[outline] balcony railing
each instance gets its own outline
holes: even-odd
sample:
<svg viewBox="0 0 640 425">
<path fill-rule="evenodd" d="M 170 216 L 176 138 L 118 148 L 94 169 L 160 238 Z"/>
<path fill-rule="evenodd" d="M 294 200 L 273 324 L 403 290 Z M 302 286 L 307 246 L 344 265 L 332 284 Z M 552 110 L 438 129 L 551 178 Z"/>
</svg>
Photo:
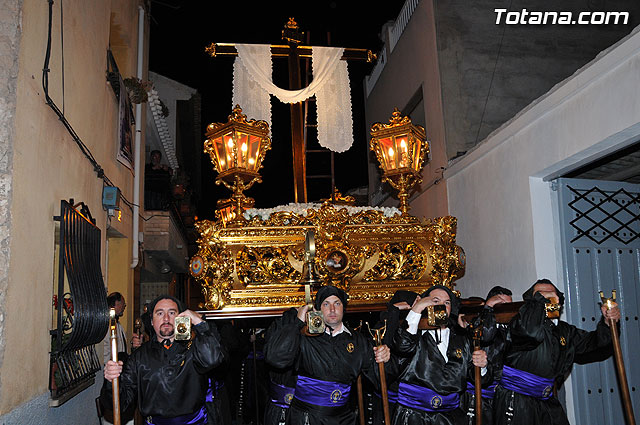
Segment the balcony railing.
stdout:
<svg viewBox="0 0 640 425">
<path fill-rule="evenodd" d="M 382 50 L 378 55 L 378 60 L 370 75 L 365 78 L 366 95 L 369 96 L 369 95 L 375 86 L 383 70 L 388 58 L 391 54 L 409 22 L 420 0 L 406 0 L 403 7 L 400 12 L 393 25 L 387 32 L 385 38 L 386 40 Z"/>
</svg>

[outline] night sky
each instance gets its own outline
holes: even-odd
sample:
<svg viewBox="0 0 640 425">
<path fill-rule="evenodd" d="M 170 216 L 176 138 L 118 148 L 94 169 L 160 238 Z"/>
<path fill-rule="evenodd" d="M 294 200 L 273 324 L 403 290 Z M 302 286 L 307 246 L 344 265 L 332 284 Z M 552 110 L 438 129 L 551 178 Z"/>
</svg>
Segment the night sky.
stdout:
<svg viewBox="0 0 640 425">
<path fill-rule="evenodd" d="M 232 107 L 232 70 L 234 57 L 228 56 L 212 58 L 203 50 L 212 42 L 271 44 L 285 44 L 281 39 L 281 31 L 289 17 L 294 17 L 301 30 L 309 34 L 311 45 L 359 48 L 365 48 L 377 53 L 383 46 L 379 33 L 384 23 L 396 18 L 404 1 L 388 2 L 385 8 L 374 9 L 370 1 L 294 1 L 232 2 L 209 1 L 153 0 L 151 8 L 150 70 L 198 90 L 202 97 L 202 141 L 205 128 L 210 122 L 226 122 Z M 256 200 L 256 207 L 265 208 L 293 202 L 293 187 L 289 106 L 272 97 L 273 128 L 272 133 L 272 149 L 268 152 L 261 171 L 263 183 L 255 185 L 245 193 Z M 374 65 L 361 62 L 349 62 L 354 120 L 354 145 L 349 151 L 336 155 L 336 186 L 342 193 L 367 184 L 367 130 L 364 120 L 364 104 L 363 81 Z M 216 174 L 208 157 L 202 155 L 203 189 L 198 206 L 198 218 L 212 218 L 217 198 L 229 197 L 230 191 L 214 184 Z M 288 80 L 286 58 L 274 60 L 274 83 L 283 88 L 288 88 Z"/>
</svg>

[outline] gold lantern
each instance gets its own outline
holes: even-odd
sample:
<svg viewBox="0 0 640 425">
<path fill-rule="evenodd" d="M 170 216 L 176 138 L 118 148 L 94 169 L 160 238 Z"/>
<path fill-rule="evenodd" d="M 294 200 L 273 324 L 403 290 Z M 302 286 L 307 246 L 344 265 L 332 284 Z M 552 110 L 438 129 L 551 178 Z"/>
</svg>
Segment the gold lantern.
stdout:
<svg viewBox="0 0 640 425">
<path fill-rule="evenodd" d="M 221 217 L 225 215 L 224 222 L 232 226 L 242 225 L 246 221 L 243 216 L 244 210 L 253 206 L 254 200 L 245 196 L 243 191 L 249 189 L 254 183 L 262 181 L 258 172 L 261 167 L 266 151 L 271 148 L 268 124 L 264 121 L 252 119 L 248 121 L 239 105 L 236 105 L 231 114 L 227 123 L 212 123 L 207 127 L 204 151 L 209 155 L 218 175 L 216 179 L 216 184 L 222 184 L 233 192 L 230 199 L 218 201 L 218 208 Z"/>
<path fill-rule="evenodd" d="M 422 182 L 421 171 L 429 151 L 429 145 L 426 139 L 425 129 L 421 126 L 413 125 L 410 118 L 406 116 L 402 117 L 400 111 L 395 107 L 388 124 L 376 123 L 372 125 L 370 132 L 371 136 L 370 149 L 375 152 L 383 174 L 382 182 L 387 182 L 399 192 L 398 197 L 400 201 L 399 208 L 403 214 L 407 216 L 409 208 L 408 199 L 410 191 L 413 186 Z"/>
</svg>

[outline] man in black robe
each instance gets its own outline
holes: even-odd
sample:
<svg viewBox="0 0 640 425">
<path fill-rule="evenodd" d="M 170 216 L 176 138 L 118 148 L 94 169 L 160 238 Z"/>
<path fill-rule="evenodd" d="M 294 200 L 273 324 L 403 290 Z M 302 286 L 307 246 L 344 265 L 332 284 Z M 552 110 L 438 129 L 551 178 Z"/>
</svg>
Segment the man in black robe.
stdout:
<svg viewBox="0 0 640 425">
<path fill-rule="evenodd" d="M 609 310 L 602 305 L 603 319 L 599 321 L 595 330 L 591 332 L 584 331 L 559 319 L 549 319 L 546 314 L 546 306 L 554 298 L 561 307 L 564 302 L 564 295 L 547 279 L 541 279 L 523 294 L 524 305 L 510 323 L 510 343 L 505 354 L 502 378 L 496 389 L 496 397 L 494 401 L 495 425 L 569 425 L 567 416 L 553 391 L 554 384 L 561 382 L 570 371 L 576 355 L 589 353 L 604 349 L 611 343 L 611 334 L 606 319 L 620 320 L 620 312 L 617 306 Z"/>
<path fill-rule="evenodd" d="M 504 352 L 508 336 L 508 325 L 497 323 L 493 312 L 493 306 L 512 302 L 512 290 L 499 286 L 494 286 L 488 293 L 482 310 L 469 328 L 470 332 L 469 337 L 473 337 L 473 330 L 480 328 L 482 332 L 480 347 L 487 353 L 488 363 L 492 365 L 493 378 L 482 386 L 482 425 L 493 425 L 493 400 L 495 396 L 495 388 L 501 376 Z M 474 381 L 467 381 L 467 391 L 461 395 L 461 406 L 466 413 L 470 424 L 475 424 L 475 385 Z"/>
<path fill-rule="evenodd" d="M 265 346 L 265 360 L 270 366 L 281 369 L 294 366 L 297 374 L 295 393 L 288 410 L 287 424 L 296 425 L 355 425 L 356 413 L 349 403 L 350 394 L 356 390 L 352 387 L 361 372 L 372 381 L 376 381 L 377 363 L 386 362 L 390 357 L 390 350 L 387 346 L 375 347 L 363 335 L 348 328 L 342 321 L 347 302 L 347 294 L 341 289 L 331 286 L 324 286 L 317 292 L 314 304 L 315 309 L 322 311 L 326 327 L 326 332 L 315 337 L 301 334 L 309 307 L 305 305 L 297 309 L 296 319 L 287 324 L 284 318 L 281 324 L 275 331 L 271 332 Z"/>
<path fill-rule="evenodd" d="M 454 318 L 457 314 L 459 301 L 448 287 L 435 285 L 421 295 L 407 316 L 408 329 L 399 328 L 394 340 L 394 352 L 409 358 L 407 366 L 400 376 L 397 408 L 391 423 L 395 425 L 466 425 L 466 416 L 460 407 L 460 393 L 466 389 L 466 381 L 473 376 L 474 366 L 482 367 L 483 376 L 487 374 L 487 354 L 481 350 L 472 353 L 470 342 L 465 332 L 459 331 Z M 448 319 L 446 324 L 436 329 L 419 331 L 418 326 L 424 310 L 433 305 L 445 305 Z"/>
<path fill-rule="evenodd" d="M 204 406 L 208 383 L 207 373 L 222 362 L 224 356 L 217 330 L 194 312 L 183 308 L 180 301 L 170 296 L 160 296 L 149 306 L 155 338 L 144 344 L 131 355 L 123 368 L 122 362 L 109 361 L 105 366 L 104 377 L 109 383 L 102 393 L 102 397 L 111 402 L 112 387 L 111 383 L 115 378 L 120 377 L 120 401 L 123 409 L 137 401 L 139 409 L 147 424 L 152 425 L 184 424 L 203 425 L 207 423 L 206 410 Z M 196 336 L 190 341 L 175 341 L 174 326 L 176 316 L 190 318 Z"/>
<path fill-rule="evenodd" d="M 399 327 L 406 323 L 405 318 L 413 306 L 420 298 L 418 294 L 412 291 L 404 290 L 399 290 L 394 293 L 391 299 L 387 304 L 387 310 L 381 313 L 376 328 L 386 327 L 383 339 L 384 344 L 391 347 L 393 343 L 393 339 Z M 390 360 L 396 364 L 394 370 L 398 372 L 392 376 L 387 372 L 387 395 L 388 399 L 390 416 L 393 417 L 397 403 L 398 381 L 399 373 L 406 363 L 406 358 L 394 356 Z M 381 395 L 379 391 L 375 391 L 371 401 L 371 418 L 370 423 L 373 425 L 384 425 L 384 412 Z"/>
</svg>

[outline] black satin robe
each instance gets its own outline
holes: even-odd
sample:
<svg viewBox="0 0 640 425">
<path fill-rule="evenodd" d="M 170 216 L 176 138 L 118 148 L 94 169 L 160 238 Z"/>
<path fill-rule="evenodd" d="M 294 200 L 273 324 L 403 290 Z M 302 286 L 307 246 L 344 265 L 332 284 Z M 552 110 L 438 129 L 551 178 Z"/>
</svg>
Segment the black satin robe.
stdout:
<svg viewBox="0 0 640 425">
<path fill-rule="evenodd" d="M 305 323 L 297 319 L 287 324 L 282 318 L 280 325 L 269 336 L 265 348 L 265 360 L 269 366 L 279 369 L 283 369 L 293 366 L 296 374 L 325 381 L 337 382 L 351 385 L 349 400 L 344 407 L 317 408 L 294 399 L 287 413 L 287 425 L 355 425 L 357 416 L 355 408 L 357 397 L 356 379 L 361 372 L 374 383 L 378 382 L 376 376 L 377 366 L 375 362 L 372 344 L 363 335 L 352 330 L 350 334 L 345 331 L 333 337 L 327 334 L 316 336 L 303 336 L 300 332 Z"/>
<path fill-rule="evenodd" d="M 168 349 L 155 340 L 145 343 L 131 355 L 126 363 L 120 376 L 120 396 L 121 406 L 125 409 L 137 400 L 140 412 L 143 417 L 152 416 L 172 417 L 191 414 L 199 410 L 204 404 L 208 384 L 207 373 L 222 362 L 224 354 L 216 328 L 205 321 L 193 327 L 196 334 L 192 341 L 177 341 Z M 112 391 L 111 382 L 103 388 L 101 396 L 111 403 Z"/>
<path fill-rule="evenodd" d="M 269 378 L 271 382 L 295 389 L 297 377 L 292 366 L 285 368 L 276 368 L 267 364 Z M 270 396 L 265 408 L 264 421 L 264 425 L 278 425 L 285 422 L 288 410 L 272 403 Z M 278 332 L 283 325 L 288 325 L 291 329 L 297 320 L 297 310 L 291 309 L 284 313 L 282 319 L 274 321 L 267 330 L 265 336 L 265 351 L 267 351 L 271 335 Z"/>
<path fill-rule="evenodd" d="M 403 329 L 399 329 L 394 340 L 394 348 L 399 355 L 410 357 L 409 363 L 400 376 L 399 381 L 426 387 L 442 395 L 448 395 L 466 390 L 467 379 L 473 379 L 472 347 L 465 333 L 457 331 L 455 327 L 450 327 L 451 331 L 447 351 L 448 362 L 444 358 L 438 348 L 435 340 L 429 332 L 422 334 L 414 335 Z M 449 412 L 429 412 L 408 407 L 398 403 L 392 422 L 393 425 L 466 425 L 466 416 L 462 409 L 458 408 Z"/>
<path fill-rule="evenodd" d="M 503 358 L 506 347 L 508 336 L 508 326 L 496 323 L 492 307 L 485 306 L 473 323 L 472 326 L 477 328 L 479 325 L 482 329 L 481 347 L 487 354 L 487 361 L 491 366 L 492 376 L 483 377 L 483 389 L 495 382 L 500 380 L 503 363 Z M 461 408 L 467 415 L 470 424 L 475 424 L 475 395 L 465 391 L 461 397 Z M 493 399 L 482 397 L 482 425 L 494 425 L 493 404 Z M 469 332 L 468 336 L 471 340 L 473 346 L 473 335 L 468 327 Z"/>
<path fill-rule="evenodd" d="M 611 341 L 610 330 L 603 320 L 598 323 L 595 331 L 588 332 L 562 321 L 555 325 L 545 314 L 545 305 L 547 301 L 541 294 L 537 293 L 525 300 L 525 304 L 511 322 L 510 327 L 511 342 L 506 352 L 504 364 L 561 383 L 571 370 L 576 355 L 589 353 L 608 348 Z M 504 389 L 498 385 L 494 402 L 495 425 L 569 425 L 567 417 L 558 399 L 554 396 L 547 400 L 540 400 Z M 514 417 L 510 418 L 507 414 L 512 403 Z"/>
</svg>

